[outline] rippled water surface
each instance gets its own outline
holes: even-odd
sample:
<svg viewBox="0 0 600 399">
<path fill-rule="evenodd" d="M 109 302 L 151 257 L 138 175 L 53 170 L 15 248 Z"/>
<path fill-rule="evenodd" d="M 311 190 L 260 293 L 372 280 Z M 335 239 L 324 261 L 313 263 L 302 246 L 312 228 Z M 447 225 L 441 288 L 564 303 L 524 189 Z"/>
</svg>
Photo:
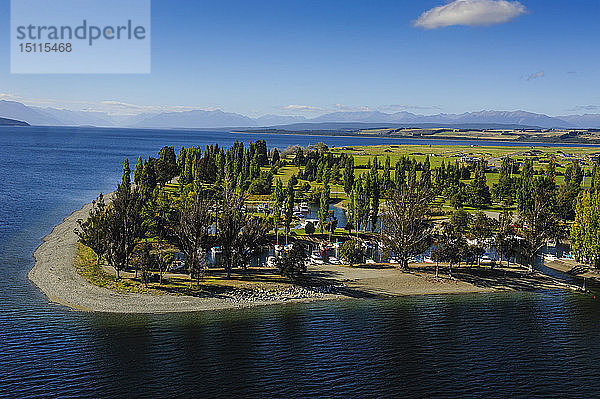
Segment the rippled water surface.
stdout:
<svg viewBox="0 0 600 399">
<path fill-rule="evenodd" d="M 32 254 L 42 238 L 63 218 L 102 191 L 111 191 L 119 178 L 124 156 L 134 164 L 138 154 L 151 155 L 164 145 L 203 145 L 214 142 L 229 146 L 235 139 L 249 141 L 261 136 L 210 132 L 45 128 L 0 128 L 0 349 L 0 397 L 303 397 L 326 396 L 349 397 L 535 397 L 597 397 L 600 393 L 600 305 L 591 297 L 563 292 L 515 293 L 484 295 L 434 296 L 384 300 L 370 300 L 304 304 L 198 314 L 125 316 L 77 313 L 49 303 L 25 277 L 33 263 Z M 380 139 L 284 136 L 265 136 L 271 146 L 303 145 L 323 141 L 331 145 L 349 145 L 406 142 Z"/>
</svg>

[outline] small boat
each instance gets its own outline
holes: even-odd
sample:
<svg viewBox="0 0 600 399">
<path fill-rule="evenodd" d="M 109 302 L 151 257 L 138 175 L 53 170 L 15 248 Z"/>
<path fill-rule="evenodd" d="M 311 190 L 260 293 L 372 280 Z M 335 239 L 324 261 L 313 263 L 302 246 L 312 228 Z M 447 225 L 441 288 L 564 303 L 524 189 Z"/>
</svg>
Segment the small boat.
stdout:
<svg viewBox="0 0 600 399">
<path fill-rule="evenodd" d="M 408 259 L 408 263 L 418 263 L 418 262 L 415 256 L 413 256 Z"/>
<path fill-rule="evenodd" d="M 337 258 L 332 256 L 331 258 L 330 256 L 328 260 L 330 264 L 332 264 L 336 265 L 340 264 L 340 262 Z"/>
<path fill-rule="evenodd" d="M 425 257 L 423 261 L 425 262 L 423 263 L 433 264 L 435 263 L 431 257 Z"/>
<path fill-rule="evenodd" d="M 393 257 L 389 259 L 388 263 L 393 264 L 399 264 L 399 260 L 395 257 Z"/>
<path fill-rule="evenodd" d="M 548 262 L 556 261 L 558 259 L 555 255 L 551 254 L 544 254 L 544 256 L 543 256 L 545 261 L 550 261 Z"/>
<path fill-rule="evenodd" d="M 375 260 L 372 259 L 372 258 L 368 258 L 370 259 L 367 259 L 365 263 L 368 264 L 376 264 Z"/>
</svg>

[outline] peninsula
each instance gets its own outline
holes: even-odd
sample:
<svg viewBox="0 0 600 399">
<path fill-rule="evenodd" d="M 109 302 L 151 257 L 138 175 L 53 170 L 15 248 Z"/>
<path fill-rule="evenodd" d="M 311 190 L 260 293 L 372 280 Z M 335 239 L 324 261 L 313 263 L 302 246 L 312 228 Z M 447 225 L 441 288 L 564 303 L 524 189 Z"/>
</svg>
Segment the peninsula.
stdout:
<svg viewBox="0 0 600 399">
<path fill-rule="evenodd" d="M 130 182 L 131 171 L 126 160 L 122 181 L 115 192 L 84 206 L 55 227 L 35 253 L 36 264 L 28 276 L 50 300 L 76 310 L 121 313 L 157 313 L 201 311 L 322 300 L 361 298 L 386 298 L 409 295 L 475 293 L 516 290 L 580 289 L 531 270 L 541 248 L 553 239 L 568 237 L 578 216 L 577 211 L 538 203 L 529 210 L 521 190 L 556 190 L 551 199 L 570 186 L 574 200 L 589 193 L 586 182 L 593 185 L 599 172 L 596 154 L 589 148 L 548 148 L 529 150 L 507 147 L 392 146 L 329 148 L 322 144 L 306 148 L 267 149 L 266 142 L 258 141 L 246 146 L 236 142 L 230 147 L 182 148 L 177 156 L 172 146 L 161 149 L 158 158 L 139 159 Z M 529 212 L 544 212 L 543 225 L 531 223 Z M 400 221 L 413 230 L 397 228 Z M 534 194 L 533 201 L 543 200 Z"/>
</svg>

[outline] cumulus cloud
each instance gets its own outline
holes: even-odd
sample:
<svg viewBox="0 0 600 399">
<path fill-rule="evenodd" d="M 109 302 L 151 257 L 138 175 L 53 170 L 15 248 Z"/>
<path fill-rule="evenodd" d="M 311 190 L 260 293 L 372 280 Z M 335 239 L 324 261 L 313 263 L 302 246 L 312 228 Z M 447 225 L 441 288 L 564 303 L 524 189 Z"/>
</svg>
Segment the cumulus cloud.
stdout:
<svg viewBox="0 0 600 399">
<path fill-rule="evenodd" d="M 529 75 L 526 80 L 529 81 L 531 81 L 536 79 L 543 78 L 545 75 L 544 71 L 539 71 L 535 73 Z"/>
<path fill-rule="evenodd" d="M 445 5 L 436 7 L 425 12 L 414 22 L 414 26 L 426 29 L 434 29 L 444 27 L 457 25 L 470 26 L 484 26 L 505 23 L 527 12 L 527 8 L 518 1 L 496 0 L 455 0 Z"/>
</svg>

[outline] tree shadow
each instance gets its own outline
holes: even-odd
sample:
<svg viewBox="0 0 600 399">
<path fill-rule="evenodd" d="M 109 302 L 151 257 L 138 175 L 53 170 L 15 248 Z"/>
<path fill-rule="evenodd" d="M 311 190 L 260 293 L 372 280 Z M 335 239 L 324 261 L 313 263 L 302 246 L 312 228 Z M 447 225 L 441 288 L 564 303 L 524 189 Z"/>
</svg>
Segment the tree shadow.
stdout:
<svg viewBox="0 0 600 399">
<path fill-rule="evenodd" d="M 452 274 L 456 279 L 473 285 L 477 287 L 509 291 L 534 291 L 545 288 L 557 288 L 557 284 L 555 280 L 550 277 L 538 274 L 531 274 L 503 269 L 494 269 L 472 268 L 467 270 L 459 269 L 455 269 Z"/>
</svg>

